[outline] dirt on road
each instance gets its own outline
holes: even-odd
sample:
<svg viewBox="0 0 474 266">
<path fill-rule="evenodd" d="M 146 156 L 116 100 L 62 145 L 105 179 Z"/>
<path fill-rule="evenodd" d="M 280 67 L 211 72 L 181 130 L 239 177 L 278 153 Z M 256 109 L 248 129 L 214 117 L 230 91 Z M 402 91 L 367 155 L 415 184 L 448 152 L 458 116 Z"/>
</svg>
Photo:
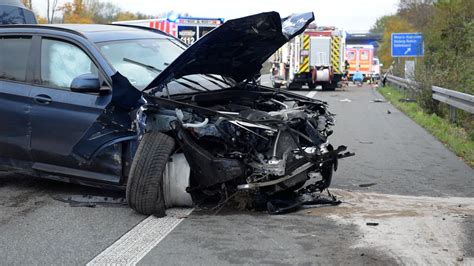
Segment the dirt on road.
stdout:
<svg viewBox="0 0 474 266">
<path fill-rule="evenodd" d="M 353 248 L 374 249 L 391 257 L 399 263 L 425 265 L 429 264 L 448 265 L 459 263 L 474 264 L 474 258 L 469 244 L 473 242 L 468 239 L 473 226 L 472 220 L 474 216 L 474 198 L 446 197 L 405 196 L 335 189 L 330 191 L 345 202 L 339 206 L 314 208 L 305 211 L 307 215 L 327 217 L 339 224 L 350 225 L 356 225 L 362 236 L 353 244 Z"/>
</svg>

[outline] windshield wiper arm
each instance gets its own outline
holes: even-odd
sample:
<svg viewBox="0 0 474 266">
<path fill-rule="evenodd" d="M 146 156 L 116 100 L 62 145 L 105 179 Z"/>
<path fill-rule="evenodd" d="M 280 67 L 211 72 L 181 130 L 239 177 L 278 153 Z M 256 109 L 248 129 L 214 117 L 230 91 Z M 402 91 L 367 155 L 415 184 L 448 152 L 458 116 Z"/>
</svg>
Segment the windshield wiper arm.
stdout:
<svg viewBox="0 0 474 266">
<path fill-rule="evenodd" d="M 146 64 L 127 58 L 123 58 L 123 61 L 131 63 L 137 65 L 141 66 L 147 69 L 158 73 L 162 72 L 163 71 L 151 65 Z"/>
</svg>

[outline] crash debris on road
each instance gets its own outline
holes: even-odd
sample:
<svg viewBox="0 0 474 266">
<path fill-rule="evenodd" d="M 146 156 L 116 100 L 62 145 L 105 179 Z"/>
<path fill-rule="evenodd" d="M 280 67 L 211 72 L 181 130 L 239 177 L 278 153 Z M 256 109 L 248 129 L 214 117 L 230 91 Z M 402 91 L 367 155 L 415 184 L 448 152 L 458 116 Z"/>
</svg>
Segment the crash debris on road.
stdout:
<svg viewBox="0 0 474 266">
<path fill-rule="evenodd" d="M 472 250 L 469 244 L 472 239 L 468 239 L 472 225 L 474 214 L 474 198 L 446 197 L 406 196 L 350 191 L 332 189 L 333 193 L 345 202 L 336 208 L 327 207 L 310 209 L 306 215 L 327 217 L 339 224 L 346 224 L 356 225 L 362 236 L 352 247 L 356 249 L 372 249 L 390 256 L 397 262 L 402 264 L 431 265 L 452 265 L 459 261 L 464 261 L 469 265 L 474 262 L 473 254 L 468 254 L 465 250 Z"/>
</svg>

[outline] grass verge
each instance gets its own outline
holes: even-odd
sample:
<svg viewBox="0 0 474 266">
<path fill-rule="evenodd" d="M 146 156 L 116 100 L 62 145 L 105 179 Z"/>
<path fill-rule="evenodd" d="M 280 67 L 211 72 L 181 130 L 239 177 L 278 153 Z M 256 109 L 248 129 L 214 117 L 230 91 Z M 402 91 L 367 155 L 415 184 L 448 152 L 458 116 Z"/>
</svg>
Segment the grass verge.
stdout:
<svg viewBox="0 0 474 266">
<path fill-rule="evenodd" d="M 400 102 L 399 100 L 406 97 L 406 96 L 396 89 L 388 86 L 386 87 L 382 87 L 378 90 L 385 98 L 388 101 L 408 116 L 417 123 L 423 127 L 447 146 L 452 151 L 457 155 L 462 158 L 472 167 L 474 167 L 474 141 L 472 141 L 466 131 L 462 128 L 458 127 L 447 120 L 438 116 L 435 114 L 426 114 L 423 110 L 416 102 Z"/>
</svg>

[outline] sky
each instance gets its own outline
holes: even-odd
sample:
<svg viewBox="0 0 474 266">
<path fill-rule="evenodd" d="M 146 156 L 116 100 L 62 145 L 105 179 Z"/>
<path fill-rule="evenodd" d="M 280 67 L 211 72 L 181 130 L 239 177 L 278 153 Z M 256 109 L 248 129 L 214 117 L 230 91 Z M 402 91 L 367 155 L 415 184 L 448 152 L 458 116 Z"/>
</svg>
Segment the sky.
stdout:
<svg viewBox="0 0 474 266">
<path fill-rule="evenodd" d="M 318 25 L 333 26 L 349 31 L 368 31 L 375 22 L 377 18 L 381 16 L 395 13 L 399 0 L 296 0 L 242 0 L 238 1 L 214 0 L 157 0 L 153 1 L 147 0 L 102 0 L 117 4 L 123 11 L 139 12 L 152 15 L 163 13 L 167 11 L 173 10 L 180 13 L 188 13 L 193 16 L 200 17 L 210 17 L 230 19 L 267 11 L 278 11 L 282 17 L 295 13 L 313 11 L 315 15 L 315 20 Z M 34 0 L 35 9 L 45 10 L 45 4 L 47 0 Z"/>
</svg>

